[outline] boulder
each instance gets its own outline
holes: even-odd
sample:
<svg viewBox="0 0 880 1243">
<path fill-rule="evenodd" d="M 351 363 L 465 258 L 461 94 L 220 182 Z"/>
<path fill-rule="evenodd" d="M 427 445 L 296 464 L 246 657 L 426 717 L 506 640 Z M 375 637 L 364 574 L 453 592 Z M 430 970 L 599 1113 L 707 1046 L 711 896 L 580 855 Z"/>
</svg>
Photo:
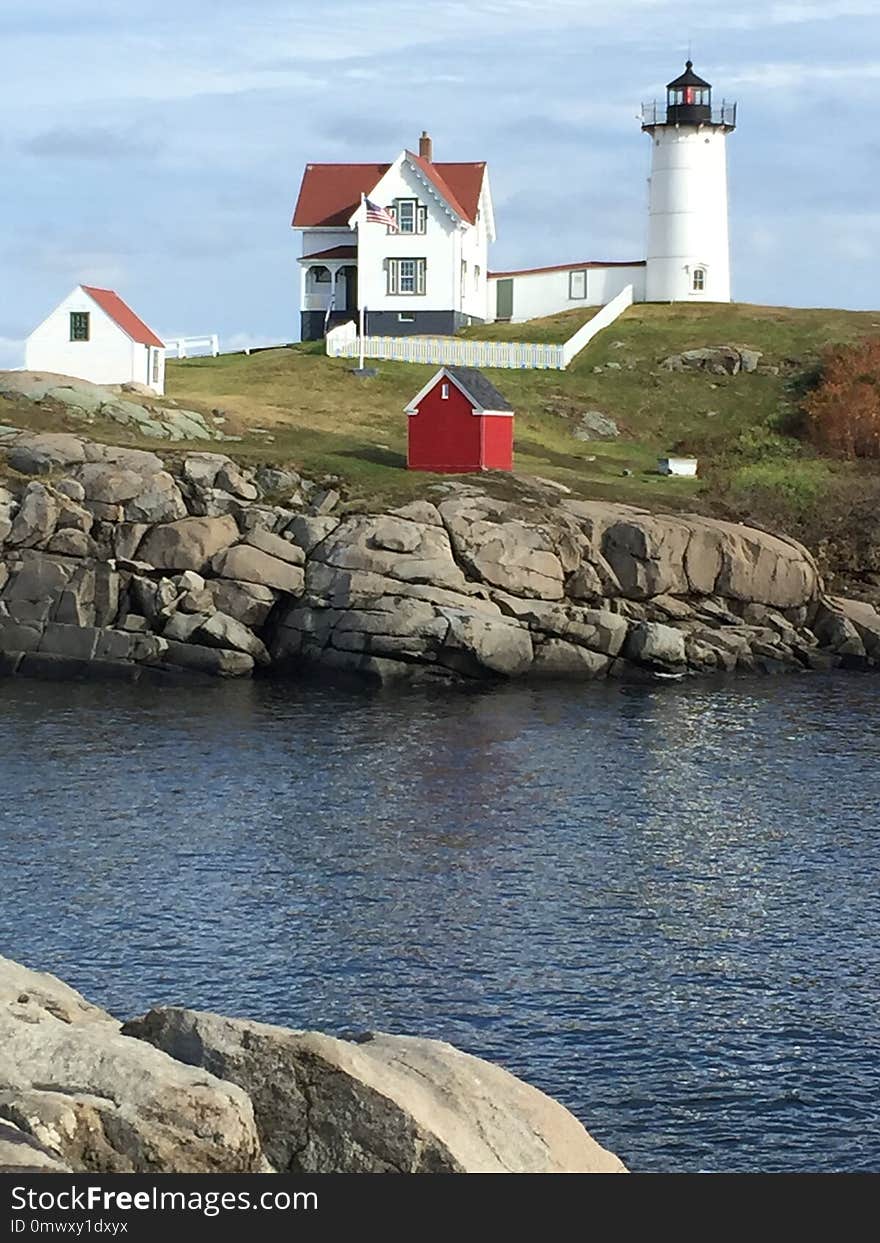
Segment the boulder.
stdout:
<svg viewBox="0 0 880 1243">
<path fill-rule="evenodd" d="M 35 475 L 47 474 L 85 460 L 83 443 L 77 436 L 61 433 L 42 433 L 20 436 L 7 453 L 7 460 L 11 468 L 24 474 Z"/>
<path fill-rule="evenodd" d="M 234 462 L 228 460 L 220 468 L 216 477 L 216 487 L 233 495 L 249 501 L 257 500 L 259 491 Z"/>
<path fill-rule="evenodd" d="M 327 515 L 338 505 L 340 498 L 339 493 L 332 488 L 317 491 L 312 498 L 309 505 L 309 510 L 312 515 L 319 516 Z"/>
<path fill-rule="evenodd" d="M 191 517 L 153 527 L 143 541 L 138 551 L 138 558 L 160 569 L 201 571 L 217 553 L 233 544 L 239 537 L 238 526 L 229 514 L 217 517 L 203 518 Z"/>
<path fill-rule="evenodd" d="M 68 413 L 75 417 L 95 416 L 107 401 L 108 393 L 103 389 L 79 381 L 75 387 L 70 382 L 47 389 L 45 397 L 66 407 Z"/>
<path fill-rule="evenodd" d="M 134 499 L 144 488 L 144 479 L 140 472 L 122 467 L 112 463 L 85 463 L 75 469 L 74 476 L 83 487 L 86 500 L 115 505 Z"/>
<path fill-rule="evenodd" d="M 164 470 L 164 464 L 158 456 L 150 451 L 124 447 L 87 442 L 85 446 L 86 462 L 111 464 L 122 470 L 131 471 L 145 477 L 156 474 Z"/>
<path fill-rule="evenodd" d="M 56 531 L 46 544 L 47 551 L 68 556 L 81 558 L 94 557 L 97 551 L 95 543 L 85 531 L 69 527 L 65 527 Z"/>
<path fill-rule="evenodd" d="M 610 668 L 611 658 L 564 640 L 550 638 L 536 648 L 532 672 L 537 676 L 548 678 L 561 678 L 592 679 L 604 677 Z"/>
<path fill-rule="evenodd" d="M 252 583 L 248 583 L 227 579 L 217 579 L 209 582 L 205 587 L 212 597 L 213 609 L 226 614 L 250 628 L 259 629 L 265 622 L 277 598 L 277 594 L 272 589 Z"/>
<path fill-rule="evenodd" d="M 591 410 L 579 415 L 578 424 L 573 434 L 575 438 L 580 440 L 611 439 L 619 437 L 620 429 L 615 420 L 599 411 Z"/>
<path fill-rule="evenodd" d="M 214 573 L 219 577 L 250 583 L 297 595 L 303 589 L 304 575 L 300 567 L 248 545 L 239 545 L 218 553 L 211 562 Z"/>
<path fill-rule="evenodd" d="M 155 1048 L 121 1035 L 115 1022 L 108 1020 L 72 1022 L 52 1012 L 25 989 L 18 996 L 0 1001 L 0 1118 L 40 1143 L 55 1158 L 77 1170 L 102 1173 L 158 1172 L 197 1173 L 231 1173 L 256 1171 L 263 1166 L 251 1103 L 244 1091 L 232 1083 L 224 1083 L 203 1070 L 185 1066 Z"/>
<path fill-rule="evenodd" d="M 597 1144 L 578 1121 L 559 1104 L 503 1069 L 438 1041 L 370 1033 L 355 1042 L 172 1007 L 157 1009 L 123 1027 L 126 1033 L 234 1083 L 249 1093 L 266 1155 L 278 1172 L 303 1173 L 497 1173 L 626 1172 L 618 1158 Z"/>
<path fill-rule="evenodd" d="M 196 631 L 196 639 L 211 647 L 247 653 L 258 664 L 267 665 L 271 662 L 264 644 L 245 625 L 228 615 L 218 612 L 204 619 Z"/>
<path fill-rule="evenodd" d="M 298 566 L 305 565 L 305 556 L 303 551 L 298 545 L 262 528 L 258 527 L 248 532 L 245 541 L 246 545 L 257 549 L 271 556 Z"/>
<path fill-rule="evenodd" d="M 515 595 L 549 599 L 563 598 L 564 573 L 552 537 L 543 524 L 534 524 L 513 516 L 513 507 L 478 498 L 466 497 L 442 502 L 439 508 L 457 556 L 468 568 L 472 575 L 488 585 L 499 587 Z"/>
<path fill-rule="evenodd" d="M 151 524 L 170 523 L 186 518 L 188 510 L 174 478 L 167 472 L 162 471 L 150 476 L 142 487 L 134 497 L 126 501 L 123 507 L 125 521 Z"/>
<path fill-rule="evenodd" d="M 282 469 L 261 465 L 256 472 L 256 482 L 263 492 L 280 496 L 286 496 L 296 491 L 301 483 L 301 476 L 295 471 L 288 469 Z"/>
<path fill-rule="evenodd" d="M 181 472 L 184 479 L 200 488 L 209 489 L 213 488 L 218 474 L 222 467 L 231 464 L 229 458 L 224 455 L 206 452 L 200 452 L 187 455 L 184 460 Z"/>
<path fill-rule="evenodd" d="M 686 660 L 685 636 L 681 631 L 661 623 L 651 622 L 636 622 L 630 626 L 623 652 L 627 659 L 653 668 L 678 667 L 685 665 Z"/>
<path fill-rule="evenodd" d="M 0 1007 L 6 1007 L 16 1002 L 34 1007 L 34 1012 L 42 1011 L 63 1023 L 74 1025 L 99 1022 L 116 1023 L 111 1014 L 88 1001 L 81 994 L 55 975 L 34 970 L 0 955 Z"/>
<path fill-rule="evenodd" d="M 229 677 L 246 677 L 252 674 L 255 660 L 249 655 L 239 651 L 230 651 L 204 645 L 169 641 L 167 650 L 164 656 L 165 663 L 194 672 L 212 676 Z"/>
<path fill-rule="evenodd" d="M 59 512 L 58 502 L 49 490 L 41 483 L 31 482 L 26 489 L 6 540 L 9 544 L 26 548 L 30 548 L 45 542 L 54 532 Z"/>
<path fill-rule="evenodd" d="M 532 641 L 527 628 L 508 619 L 502 618 L 495 619 L 463 610 L 441 607 L 438 612 L 449 621 L 449 627 L 444 646 L 448 649 L 458 649 L 473 657 L 478 665 L 491 673 L 513 676 L 522 673 L 530 667 L 533 659 Z M 460 662 L 452 660 L 453 667 L 461 667 Z"/>
</svg>

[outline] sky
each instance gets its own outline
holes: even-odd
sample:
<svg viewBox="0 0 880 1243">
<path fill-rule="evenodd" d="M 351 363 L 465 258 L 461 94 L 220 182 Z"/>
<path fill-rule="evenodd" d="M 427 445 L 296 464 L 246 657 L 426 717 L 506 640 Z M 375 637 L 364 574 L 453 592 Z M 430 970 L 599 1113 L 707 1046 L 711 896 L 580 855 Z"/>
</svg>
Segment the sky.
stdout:
<svg viewBox="0 0 880 1243">
<path fill-rule="evenodd" d="M 305 162 L 389 161 L 429 130 L 436 160 L 488 161 L 499 233 L 489 263 L 496 270 L 582 260 L 642 258 L 645 251 L 649 144 L 636 119 L 641 101 L 660 97 L 691 49 L 696 70 L 713 84 L 716 96 L 739 101 L 739 127 L 728 141 L 734 298 L 743 302 L 880 309 L 880 0 L 435 0 L 63 0 L 0 0 L 3 123 L 0 132 L 0 367 L 21 365 L 24 337 L 78 282 L 114 287 L 161 336 L 220 334 L 222 349 L 297 339 L 301 242 L 289 225 Z"/>
</svg>

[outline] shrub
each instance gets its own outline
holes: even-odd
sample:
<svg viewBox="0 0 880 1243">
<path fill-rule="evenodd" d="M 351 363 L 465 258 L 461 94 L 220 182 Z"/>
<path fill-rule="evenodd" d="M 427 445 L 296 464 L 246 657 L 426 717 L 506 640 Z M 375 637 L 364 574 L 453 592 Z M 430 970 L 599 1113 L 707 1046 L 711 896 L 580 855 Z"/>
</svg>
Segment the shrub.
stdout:
<svg viewBox="0 0 880 1243">
<path fill-rule="evenodd" d="M 805 406 L 808 433 L 815 444 L 827 452 L 846 458 L 880 458 L 880 337 L 871 337 L 852 345 L 836 346 L 825 353 L 820 381 L 806 399 Z"/>
</svg>

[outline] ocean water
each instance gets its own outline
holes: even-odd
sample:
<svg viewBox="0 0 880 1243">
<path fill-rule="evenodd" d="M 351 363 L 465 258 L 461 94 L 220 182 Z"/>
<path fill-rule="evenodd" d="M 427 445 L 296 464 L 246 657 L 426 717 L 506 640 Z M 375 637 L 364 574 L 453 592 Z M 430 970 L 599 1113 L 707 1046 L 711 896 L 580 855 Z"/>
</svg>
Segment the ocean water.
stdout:
<svg viewBox="0 0 880 1243">
<path fill-rule="evenodd" d="M 847 1171 L 880 1170 L 880 679 L 866 675 L 805 676 L 650 687 L 606 686 L 371 692 L 276 680 L 185 689 L 0 682 L 0 952 L 61 976 L 122 1017 L 165 1001 L 341 1034 L 372 1028 L 441 1038 L 501 1063 L 558 1098 L 633 1169 L 647 1171 Z"/>
</svg>

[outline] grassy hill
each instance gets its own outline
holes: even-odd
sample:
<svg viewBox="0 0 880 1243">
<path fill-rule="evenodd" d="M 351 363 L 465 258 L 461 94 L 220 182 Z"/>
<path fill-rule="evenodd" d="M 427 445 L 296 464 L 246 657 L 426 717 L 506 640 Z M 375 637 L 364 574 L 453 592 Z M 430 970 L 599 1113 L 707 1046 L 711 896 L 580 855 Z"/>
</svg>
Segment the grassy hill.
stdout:
<svg viewBox="0 0 880 1243">
<path fill-rule="evenodd" d="M 880 313 L 707 304 L 701 305 L 636 305 L 587 347 L 566 372 L 489 370 L 490 377 L 516 407 L 516 469 L 558 480 L 582 495 L 623 499 L 661 507 L 736 508 L 756 488 L 784 489 L 794 506 L 812 504 L 828 480 L 844 468 L 816 457 L 797 437 L 798 408 L 803 389 L 825 345 L 880 332 Z M 420 495 L 432 478 L 405 472 L 406 403 L 432 373 L 432 367 L 382 362 L 373 381 L 353 377 L 349 360 L 328 359 L 316 343 L 261 353 L 168 363 L 168 393 L 182 405 L 223 409 L 229 430 L 244 436 L 236 451 L 242 458 L 292 460 L 312 472 L 339 474 L 357 496 L 385 500 Z M 763 352 L 760 371 L 736 376 L 668 372 L 658 365 L 663 358 L 686 349 L 719 344 L 746 346 Z M 496 339 L 565 340 L 590 314 L 575 310 L 525 324 L 496 324 L 468 330 L 468 334 Z M 656 457 L 672 450 L 697 454 L 702 462 L 700 480 L 663 479 L 656 472 Z M 584 442 L 573 437 L 581 413 L 598 410 L 617 421 L 622 433 L 617 440 Z"/>
<path fill-rule="evenodd" d="M 786 529 L 816 545 L 824 537 L 814 521 L 829 497 L 844 497 L 879 477 L 868 470 L 820 458 L 797 436 L 801 397 L 825 345 L 880 333 L 880 314 L 744 305 L 651 305 L 636 305 L 585 349 L 566 372 L 497 370 L 486 372 L 516 407 L 516 470 L 557 480 L 580 495 L 641 503 L 654 509 L 704 509 Z M 297 465 L 313 476 L 338 475 L 349 499 L 377 504 L 421 495 L 435 477 L 405 471 L 406 418 L 402 408 L 436 368 L 381 362 L 375 380 L 353 377 L 349 360 L 327 359 L 319 342 L 256 353 L 168 362 L 167 395 L 181 407 L 220 412 L 224 430 L 241 438 L 229 450 L 245 461 L 277 461 Z M 735 376 L 670 372 L 658 366 L 665 357 L 692 348 L 725 344 L 763 351 L 759 372 Z M 499 339 L 563 341 L 593 312 L 580 309 L 524 324 L 496 324 L 469 330 L 467 335 Z M 582 413 L 596 410 L 616 420 L 622 434 L 615 440 L 585 442 L 573 436 Z M 700 457 L 699 480 L 667 479 L 656 473 L 656 458 L 672 450 Z M 0 421 L 50 426 L 54 415 L 0 402 Z M 119 427 L 95 428 L 91 434 L 119 440 Z"/>
</svg>

